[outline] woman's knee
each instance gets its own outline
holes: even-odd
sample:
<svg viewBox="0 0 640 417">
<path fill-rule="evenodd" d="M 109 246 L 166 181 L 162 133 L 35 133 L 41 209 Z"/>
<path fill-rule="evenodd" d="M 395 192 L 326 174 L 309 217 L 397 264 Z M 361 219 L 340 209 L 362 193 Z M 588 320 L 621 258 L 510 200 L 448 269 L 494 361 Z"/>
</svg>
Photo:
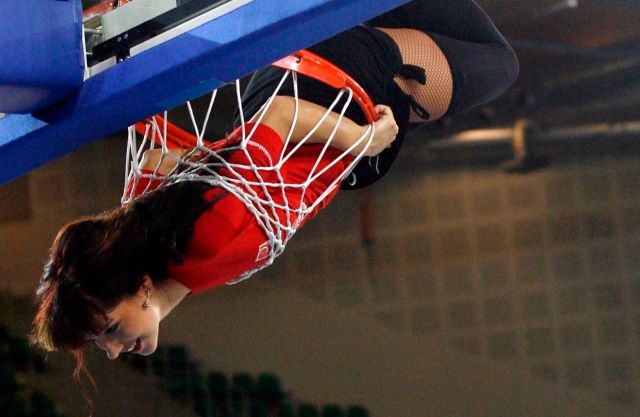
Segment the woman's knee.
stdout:
<svg viewBox="0 0 640 417">
<path fill-rule="evenodd" d="M 466 42 L 435 35 L 434 38 L 447 57 L 452 72 L 454 87 L 453 98 L 447 116 L 491 101 L 506 91 L 517 79 L 519 72 L 519 65 L 516 55 L 511 47 L 506 43 L 498 43 L 482 44 Z"/>
</svg>

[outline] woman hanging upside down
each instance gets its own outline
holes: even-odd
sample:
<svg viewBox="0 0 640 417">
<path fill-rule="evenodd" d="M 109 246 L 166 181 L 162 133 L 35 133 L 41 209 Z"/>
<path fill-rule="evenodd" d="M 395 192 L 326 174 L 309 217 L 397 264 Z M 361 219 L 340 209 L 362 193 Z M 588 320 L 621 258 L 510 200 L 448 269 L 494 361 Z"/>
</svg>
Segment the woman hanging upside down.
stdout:
<svg viewBox="0 0 640 417">
<path fill-rule="evenodd" d="M 263 246 L 270 241 L 256 219 L 234 193 L 206 182 L 188 181 L 161 187 L 105 214 L 80 219 L 64 226 L 57 235 L 37 293 L 39 305 L 31 340 L 45 350 L 65 350 L 73 352 L 77 358 L 76 379 L 84 368 L 82 350 L 88 344 L 98 345 L 112 360 L 125 352 L 149 355 L 157 348 L 159 323 L 188 295 L 217 287 L 263 265 L 271 248 Z M 360 108 L 351 104 L 326 153 L 321 151 L 339 116 L 334 113 L 320 125 L 320 129 L 291 157 L 282 169 L 287 181 L 306 176 L 316 160 L 328 169 L 311 183 L 305 193 L 290 191 L 269 196 L 275 200 L 292 199 L 311 207 L 322 194 L 322 202 L 302 218 L 287 218 L 287 222 L 303 224 L 329 203 L 338 189 L 357 188 L 372 184 L 389 170 L 407 132 L 415 126 L 483 104 L 503 93 L 517 78 L 518 64 L 513 51 L 481 8 L 471 0 L 417 0 L 309 48 L 350 74 L 368 93 L 376 104 L 379 117 L 371 143 L 366 149 L 356 143 L 368 126 Z M 271 67 L 256 72 L 243 96 L 247 130 L 256 129 L 247 147 L 254 164 L 266 167 L 280 156 L 293 118 L 293 91 L 284 86 L 259 125 L 252 122 L 281 79 L 283 70 Z M 300 103 L 298 124 L 290 139 L 295 143 L 316 124 L 335 98 L 335 90 L 300 74 L 298 78 Z M 331 164 L 346 149 L 353 155 L 366 154 L 339 188 L 333 186 L 353 157 Z M 246 163 L 247 154 L 232 151 L 225 157 L 230 164 Z M 157 167 L 159 155 L 149 152 L 141 167 Z M 174 170 L 175 164 L 168 161 L 158 168 L 160 174 Z M 258 198 L 273 191 L 268 188 L 252 187 Z M 239 174 L 248 181 L 255 180 L 256 173 L 248 170 Z M 273 215 L 283 222 L 283 209 L 276 208 Z M 237 130 L 228 140 L 232 143 Z"/>
</svg>

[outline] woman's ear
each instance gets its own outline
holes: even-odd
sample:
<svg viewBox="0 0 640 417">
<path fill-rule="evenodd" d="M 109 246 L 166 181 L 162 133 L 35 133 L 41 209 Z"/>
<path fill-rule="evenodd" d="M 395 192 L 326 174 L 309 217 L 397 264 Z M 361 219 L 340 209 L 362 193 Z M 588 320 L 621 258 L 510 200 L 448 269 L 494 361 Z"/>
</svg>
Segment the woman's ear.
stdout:
<svg viewBox="0 0 640 417">
<path fill-rule="evenodd" d="M 145 274 L 141 288 L 141 292 L 142 290 L 143 292 L 147 289 L 151 289 L 152 290 L 154 289 L 154 285 L 153 282 L 148 274 Z"/>
<path fill-rule="evenodd" d="M 141 286 L 139 292 L 142 296 L 144 300 L 143 307 L 145 310 L 151 306 L 151 295 L 154 289 L 153 283 L 151 279 L 148 274 L 145 274 L 142 285 Z"/>
</svg>

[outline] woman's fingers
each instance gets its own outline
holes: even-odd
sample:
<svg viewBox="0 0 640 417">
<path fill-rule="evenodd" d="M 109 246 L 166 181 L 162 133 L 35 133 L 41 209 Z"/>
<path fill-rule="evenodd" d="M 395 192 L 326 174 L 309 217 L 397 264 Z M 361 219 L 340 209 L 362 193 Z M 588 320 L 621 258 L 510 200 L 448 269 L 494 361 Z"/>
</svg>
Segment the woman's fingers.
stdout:
<svg viewBox="0 0 640 417">
<path fill-rule="evenodd" d="M 375 156 L 390 146 L 394 142 L 399 131 L 399 128 L 394 117 L 392 109 L 388 106 L 384 105 L 376 105 L 375 109 L 378 115 L 378 120 L 374 123 L 375 127 L 375 131 L 373 139 L 365 153 L 368 156 Z"/>
<path fill-rule="evenodd" d="M 382 105 L 376 105 L 375 109 L 379 117 L 375 124 L 375 132 L 373 140 L 366 153 L 366 155 L 371 156 L 377 155 L 385 149 L 390 147 L 395 140 L 399 130 L 396 122 L 394 118 L 392 109 L 388 106 Z"/>
<path fill-rule="evenodd" d="M 397 128 L 394 117 L 392 109 L 388 106 L 384 105 L 376 105 L 375 108 L 377 112 L 380 119 L 387 119 L 385 120 L 391 123 L 391 121 L 396 128 Z"/>
<path fill-rule="evenodd" d="M 375 108 L 376 111 L 379 116 L 389 116 L 393 117 L 393 113 L 390 107 L 385 105 L 376 105 Z"/>
</svg>

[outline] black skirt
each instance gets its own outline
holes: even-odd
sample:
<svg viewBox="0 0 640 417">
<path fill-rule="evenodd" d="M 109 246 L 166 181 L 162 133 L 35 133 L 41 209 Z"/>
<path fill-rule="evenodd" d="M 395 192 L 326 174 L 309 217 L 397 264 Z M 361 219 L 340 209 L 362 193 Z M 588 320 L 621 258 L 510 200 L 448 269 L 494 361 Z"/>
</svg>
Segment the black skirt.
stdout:
<svg viewBox="0 0 640 417">
<path fill-rule="evenodd" d="M 383 32 L 371 27 L 357 26 L 306 49 L 328 60 L 343 70 L 362 86 L 375 104 L 383 104 L 391 107 L 400 130 L 391 147 L 375 157 L 365 157 L 356 166 L 349 177 L 343 181 L 341 189 L 357 189 L 371 184 L 386 174 L 396 157 L 402 145 L 409 119 L 410 101 L 393 80 L 403 65 L 399 49 L 393 40 Z M 273 66 L 256 71 L 243 94 L 242 101 L 245 120 L 251 118 L 269 98 L 274 92 L 285 71 Z M 328 108 L 337 97 L 337 90 L 323 83 L 299 74 L 298 79 L 298 97 Z M 367 123 L 364 114 L 356 103 L 351 102 L 345 116 L 357 123 L 363 125 Z M 293 85 L 288 79 L 280 90 L 278 95 L 294 96 Z M 234 122 L 239 125 L 239 115 Z M 341 109 L 341 102 L 335 109 Z"/>
</svg>

